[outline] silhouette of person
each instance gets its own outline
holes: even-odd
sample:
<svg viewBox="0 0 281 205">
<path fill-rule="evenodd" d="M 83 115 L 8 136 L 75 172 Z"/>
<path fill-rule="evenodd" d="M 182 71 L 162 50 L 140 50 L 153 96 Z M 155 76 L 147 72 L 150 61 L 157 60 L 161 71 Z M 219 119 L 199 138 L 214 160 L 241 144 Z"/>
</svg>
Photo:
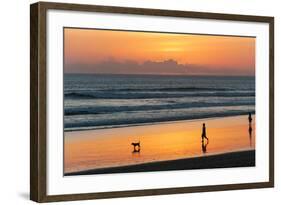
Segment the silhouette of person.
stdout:
<svg viewBox="0 0 281 205">
<path fill-rule="evenodd" d="M 249 124 L 249 130 L 248 128 L 250 142 L 250 146 L 252 146 L 252 127 L 250 122 Z"/>
<path fill-rule="evenodd" d="M 205 123 L 203 123 L 202 132 L 202 137 L 201 135 L 202 139 L 202 143 L 204 140 L 204 138 L 208 140 L 209 141 L 208 137 L 206 135 L 206 128 Z"/>
<path fill-rule="evenodd" d="M 208 143 L 204 143 L 203 139 L 202 142 L 202 152 L 205 154 L 207 151 L 207 146 L 209 143 L 209 141 L 206 142 Z"/>
<path fill-rule="evenodd" d="M 252 117 L 250 111 L 248 114 L 248 120 L 250 124 L 252 121 Z"/>
</svg>

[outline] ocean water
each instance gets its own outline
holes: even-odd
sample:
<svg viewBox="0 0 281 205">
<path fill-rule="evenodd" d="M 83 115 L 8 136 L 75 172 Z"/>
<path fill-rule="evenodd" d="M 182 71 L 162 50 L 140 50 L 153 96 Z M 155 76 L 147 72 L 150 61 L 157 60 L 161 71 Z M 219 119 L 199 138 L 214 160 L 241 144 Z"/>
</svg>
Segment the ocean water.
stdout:
<svg viewBox="0 0 281 205">
<path fill-rule="evenodd" d="M 64 131 L 95 129 L 111 127 L 118 127 L 148 123 L 148 124 L 160 122 L 217 117 L 241 115 L 250 112 L 255 114 L 255 78 L 243 76 L 236 77 L 214 76 L 167 76 L 145 75 L 112 75 L 90 74 L 64 74 Z"/>
</svg>

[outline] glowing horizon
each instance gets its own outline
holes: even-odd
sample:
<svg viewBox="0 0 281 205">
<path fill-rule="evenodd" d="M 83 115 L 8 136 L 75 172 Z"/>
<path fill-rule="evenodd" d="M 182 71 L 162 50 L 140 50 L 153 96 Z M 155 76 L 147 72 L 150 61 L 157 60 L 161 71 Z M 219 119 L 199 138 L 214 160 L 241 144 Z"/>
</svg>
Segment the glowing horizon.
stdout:
<svg viewBox="0 0 281 205">
<path fill-rule="evenodd" d="M 205 74 L 244 75 L 255 75 L 255 37 L 249 37 L 224 36 L 206 35 L 143 32 L 89 29 L 65 28 L 64 33 L 64 43 L 65 71 L 71 73 L 75 72 L 80 73 L 118 73 L 118 68 L 126 67 L 128 69 L 121 69 L 120 73 L 139 74 L 201 74 Z M 166 67 L 164 70 L 160 67 Z"/>
</svg>

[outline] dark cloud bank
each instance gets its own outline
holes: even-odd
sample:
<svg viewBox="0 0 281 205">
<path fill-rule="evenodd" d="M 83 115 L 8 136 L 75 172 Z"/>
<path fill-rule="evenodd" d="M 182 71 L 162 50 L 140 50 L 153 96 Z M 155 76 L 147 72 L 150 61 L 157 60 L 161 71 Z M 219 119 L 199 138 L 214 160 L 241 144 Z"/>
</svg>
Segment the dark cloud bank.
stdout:
<svg viewBox="0 0 281 205">
<path fill-rule="evenodd" d="M 189 64 L 179 64 L 173 60 L 167 60 L 162 62 L 146 61 L 141 64 L 134 61 L 116 62 L 118 61 L 106 61 L 96 64 L 90 64 L 92 65 L 84 64 L 67 64 L 65 68 L 65 73 L 84 73 L 107 74 L 151 74 L 156 75 L 154 74 L 163 75 L 223 75 L 238 76 L 240 75 L 251 76 L 255 75 L 255 69 L 246 69 L 224 68 L 225 69 Z"/>
</svg>

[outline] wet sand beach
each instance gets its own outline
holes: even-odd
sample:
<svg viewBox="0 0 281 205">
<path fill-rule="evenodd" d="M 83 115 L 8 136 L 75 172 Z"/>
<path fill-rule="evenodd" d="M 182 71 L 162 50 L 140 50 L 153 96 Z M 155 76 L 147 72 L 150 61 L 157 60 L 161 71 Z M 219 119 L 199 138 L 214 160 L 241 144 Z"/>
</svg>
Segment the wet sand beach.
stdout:
<svg viewBox="0 0 281 205">
<path fill-rule="evenodd" d="M 143 171 L 177 170 L 188 169 L 215 168 L 236 167 L 255 166 L 255 115 L 252 115 L 253 121 L 251 124 L 252 130 L 250 134 L 249 130 L 248 115 L 240 115 L 242 116 L 214 118 L 195 120 L 189 120 L 138 126 L 96 130 L 65 132 L 64 157 L 64 169 L 65 175 L 74 175 L 112 173 L 138 172 Z M 206 132 L 209 142 L 205 141 L 201 142 L 202 123 L 206 123 Z M 133 152 L 132 142 L 139 142 L 141 146 L 140 152 Z"/>
<path fill-rule="evenodd" d="M 66 176 L 81 175 L 101 174 L 118 173 L 142 172 L 147 171 L 166 171 L 179 170 L 202 169 L 218 168 L 239 167 L 246 167 L 255 166 L 255 153 L 254 149 L 249 151 L 244 151 L 213 155 L 182 159 L 156 162 L 150 162 L 141 164 L 124 166 L 108 168 L 104 168 L 88 170 L 75 172 L 72 172 L 65 174 Z"/>
</svg>

